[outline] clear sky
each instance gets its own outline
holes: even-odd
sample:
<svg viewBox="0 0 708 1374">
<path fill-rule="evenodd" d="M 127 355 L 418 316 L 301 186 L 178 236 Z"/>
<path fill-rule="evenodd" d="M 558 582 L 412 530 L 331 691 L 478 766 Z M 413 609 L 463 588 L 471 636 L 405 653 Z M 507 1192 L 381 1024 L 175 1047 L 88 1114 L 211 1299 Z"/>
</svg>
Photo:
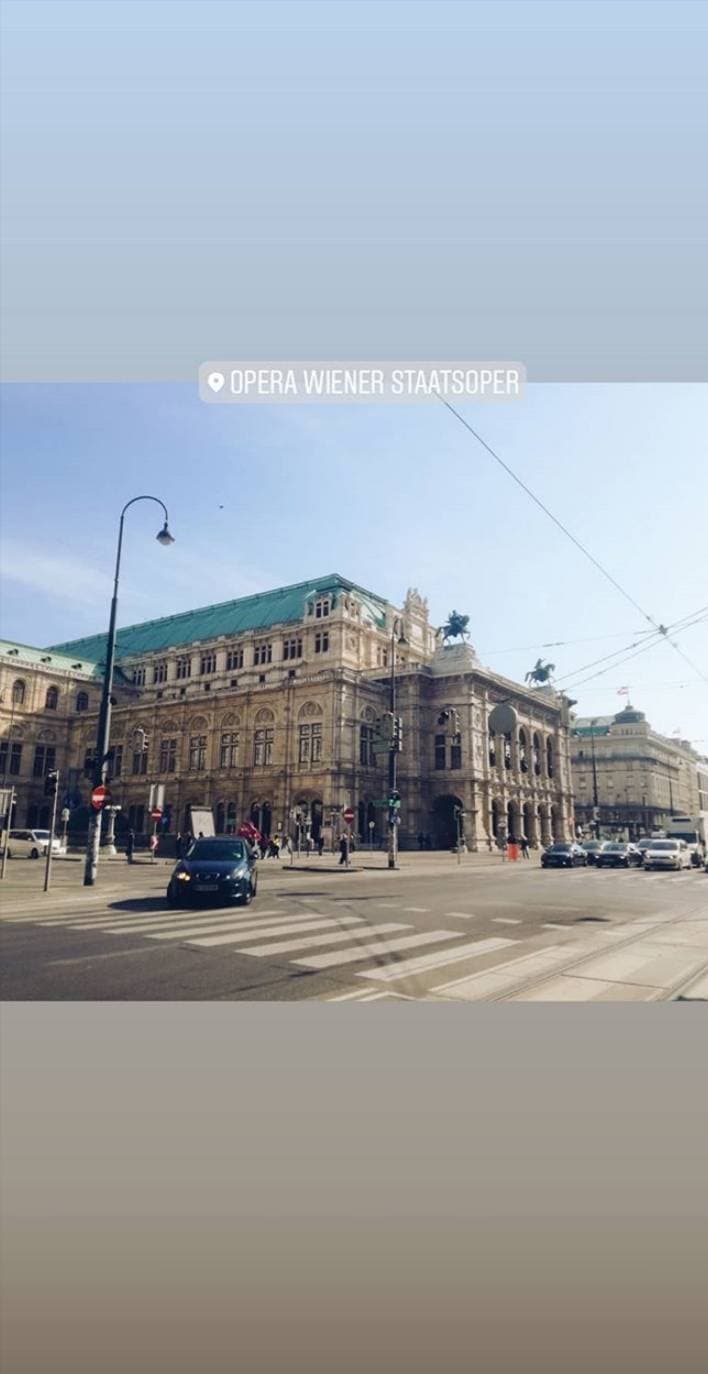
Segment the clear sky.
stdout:
<svg viewBox="0 0 708 1374">
<path fill-rule="evenodd" d="M 582 667 L 633 642 L 650 627 L 583 557 L 449 413 L 436 403 L 425 406 L 205 406 L 194 385 L 10 385 L 3 387 L 2 635 L 42 646 L 106 627 L 118 514 L 126 499 L 146 491 L 166 501 L 176 543 L 166 551 L 154 541 L 160 513 L 145 504 L 129 513 L 118 624 L 125 624 L 336 571 L 400 604 L 411 585 L 429 598 L 432 621 L 440 625 L 453 607 L 469 615 L 472 641 L 485 665 L 521 680 L 538 656 L 553 661 L 582 714 L 608 714 L 623 706 L 617 689 L 629 685 L 633 702 L 667 735 L 677 730 L 708 753 L 708 683 L 665 642 L 592 679 L 600 667 Z M 464 404 L 460 408 L 472 424 L 650 615 L 667 626 L 708 605 L 708 389 L 689 385 L 536 386 L 520 402 Z M 679 645 L 708 677 L 708 619 L 678 635 Z"/>
</svg>

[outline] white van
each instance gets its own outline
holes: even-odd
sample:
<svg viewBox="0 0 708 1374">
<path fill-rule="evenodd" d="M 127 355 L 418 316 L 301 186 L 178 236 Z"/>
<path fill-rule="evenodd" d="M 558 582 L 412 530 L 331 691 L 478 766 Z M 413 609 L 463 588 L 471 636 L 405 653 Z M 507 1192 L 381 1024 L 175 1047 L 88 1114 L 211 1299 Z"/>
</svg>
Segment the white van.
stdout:
<svg viewBox="0 0 708 1374">
<path fill-rule="evenodd" d="M 16 829 L 9 832 L 8 858 L 26 858 L 37 859 L 41 856 L 46 856 L 49 844 L 50 834 L 49 830 L 28 829 L 24 830 Z M 55 836 L 52 845 L 52 852 L 54 856 L 67 852 L 60 838 Z"/>
</svg>

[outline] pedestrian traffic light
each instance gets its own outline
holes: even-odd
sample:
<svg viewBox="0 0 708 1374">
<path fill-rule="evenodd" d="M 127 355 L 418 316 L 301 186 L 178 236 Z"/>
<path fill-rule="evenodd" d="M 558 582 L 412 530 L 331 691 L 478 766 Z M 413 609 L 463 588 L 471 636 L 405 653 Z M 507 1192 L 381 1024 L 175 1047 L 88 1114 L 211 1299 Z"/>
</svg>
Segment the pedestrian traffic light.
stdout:
<svg viewBox="0 0 708 1374">
<path fill-rule="evenodd" d="M 46 773 L 45 779 L 44 794 L 51 797 L 55 795 L 58 789 L 59 775 L 58 770 L 51 770 Z"/>
<path fill-rule="evenodd" d="M 390 809 L 399 809 L 401 804 L 400 797 L 400 793 L 396 790 L 392 790 L 389 795 L 388 804 Z"/>
</svg>

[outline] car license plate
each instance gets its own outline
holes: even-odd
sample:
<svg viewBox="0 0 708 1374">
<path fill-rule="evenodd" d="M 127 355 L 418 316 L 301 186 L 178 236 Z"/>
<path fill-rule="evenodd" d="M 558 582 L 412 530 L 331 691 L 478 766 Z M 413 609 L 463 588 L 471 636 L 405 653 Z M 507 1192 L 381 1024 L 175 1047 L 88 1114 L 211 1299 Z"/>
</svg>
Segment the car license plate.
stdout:
<svg viewBox="0 0 708 1374">
<path fill-rule="evenodd" d="M 218 891 L 218 883 L 207 883 L 197 882 L 195 885 L 195 889 L 199 891 Z"/>
</svg>

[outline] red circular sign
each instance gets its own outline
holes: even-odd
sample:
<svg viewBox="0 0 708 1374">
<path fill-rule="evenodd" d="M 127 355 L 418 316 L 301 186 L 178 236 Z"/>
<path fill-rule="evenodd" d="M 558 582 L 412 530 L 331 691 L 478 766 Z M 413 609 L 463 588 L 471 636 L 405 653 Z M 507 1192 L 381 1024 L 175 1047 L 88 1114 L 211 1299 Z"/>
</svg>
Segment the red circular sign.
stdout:
<svg viewBox="0 0 708 1374">
<path fill-rule="evenodd" d="M 349 824 L 354 820 L 355 814 L 353 808 L 347 807 L 343 812 L 343 818 L 346 823 Z"/>
<path fill-rule="evenodd" d="M 158 808 L 155 808 L 150 811 L 150 815 L 151 819 L 156 820 L 161 819 L 162 815 L 162 810 Z"/>
<path fill-rule="evenodd" d="M 94 809 L 101 810 L 110 800 L 111 795 L 108 787 L 104 785 L 98 785 L 92 790 L 91 797 L 91 804 Z"/>
</svg>

